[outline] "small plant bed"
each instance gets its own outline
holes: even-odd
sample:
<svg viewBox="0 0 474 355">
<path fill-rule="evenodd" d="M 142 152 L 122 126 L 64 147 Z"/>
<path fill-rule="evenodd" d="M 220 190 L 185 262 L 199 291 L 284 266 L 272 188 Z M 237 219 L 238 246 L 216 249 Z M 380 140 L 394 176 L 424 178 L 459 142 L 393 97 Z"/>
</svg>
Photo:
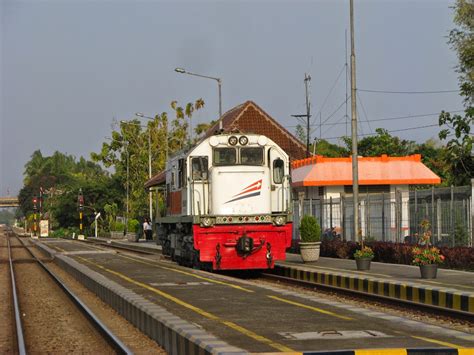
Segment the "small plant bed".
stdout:
<svg viewBox="0 0 474 355">
<path fill-rule="evenodd" d="M 368 246 L 373 250 L 374 256 L 373 261 L 380 262 L 398 264 L 413 265 L 414 256 L 413 253 L 413 245 L 403 243 L 383 242 L 368 242 L 364 244 Z M 438 250 L 444 257 L 443 263 L 439 265 L 441 268 L 456 269 L 461 270 L 474 271 L 474 248 L 468 247 L 442 247 Z M 346 259 L 353 259 L 356 251 L 360 249 L 360 245 L 354 242 L 337 239 L 335 240 L 323 240 L 321 246 L 321 257 L 328 257 Z"/>
</svg>

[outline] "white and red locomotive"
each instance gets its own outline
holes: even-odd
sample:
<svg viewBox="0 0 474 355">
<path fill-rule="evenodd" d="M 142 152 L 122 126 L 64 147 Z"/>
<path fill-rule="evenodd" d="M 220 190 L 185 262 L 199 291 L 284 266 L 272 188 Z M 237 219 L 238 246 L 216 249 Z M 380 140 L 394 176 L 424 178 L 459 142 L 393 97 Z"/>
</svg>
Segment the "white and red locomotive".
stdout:
<svg viewBox="0 0 474 355">
<path fill-rule="evenodd" d="M 275 143 L 265 136 L 253 134 L 219 134 L 205 139 L 195 146 L 174 156 L 168 160 L 166 168 L 166 214 L 156 219 L 158 239 L 162 245 L 163 254 L 168 255 L 180 264 L 214 270 L 243 269 L 262 269 L 273 268 L 275 260 L 285 260 L 285 251 L 291 245 L 292 233 L 292 218 L 290 203 L 289 159 L 287 154 Z"/>
</svg>

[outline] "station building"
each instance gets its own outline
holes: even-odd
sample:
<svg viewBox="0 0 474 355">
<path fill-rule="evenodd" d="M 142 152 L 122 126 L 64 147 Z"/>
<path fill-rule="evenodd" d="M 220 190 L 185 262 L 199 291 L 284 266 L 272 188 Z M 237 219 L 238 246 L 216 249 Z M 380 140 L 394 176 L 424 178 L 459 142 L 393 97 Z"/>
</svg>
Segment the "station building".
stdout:
<svg viewBox="0 0 474 355">
<path fill-rule="evenodd" d="M 366 238 L 373 238 L 378 240 L 399 242 L 414 230 L 410 226 L 411 218 L 410 214 L 409 191 L 410 185 L 426 185 L 439 184 L 442 180 L 421 162 L 421 154 L 401 157 L 391 157 L 384 155 L 377 157 L 359 157 L 358 162 L 360 217 L 359 233 Z M 293 161 L 292 166 L 292 182 L 294 197 L 299 200 L 294 203 L 295 221 L 305 214 L 310 214 L 316 216 L 320 222 L 323 230 L 334 229 L 335 233 L 348 240 L 356 240 L 352 234 L 353 224 L 352 157 L 342 158 L 329 158 L 321 156 L 314 156 L 309 158 Z M 296 229 L 294 235 L 299 234 Z"/>
</svg>

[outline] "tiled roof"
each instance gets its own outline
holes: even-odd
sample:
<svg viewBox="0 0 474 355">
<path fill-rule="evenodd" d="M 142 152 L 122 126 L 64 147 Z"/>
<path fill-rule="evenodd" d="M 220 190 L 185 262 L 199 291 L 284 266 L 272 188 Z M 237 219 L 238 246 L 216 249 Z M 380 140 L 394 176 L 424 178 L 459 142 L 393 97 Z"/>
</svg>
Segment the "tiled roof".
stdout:
<svg viewBox="0 0 474 355">
<path fill-rule="evenodd" d="M 145 188 L 147 188 L 159 185 L 165 184 L 166 174 L 165 176 L 165 171 L 162 171 L 160 172 L 152 177 L 152 178 L 145 183 Z"/>
<path fill-rule="evenodd" d="M 358 167 L 359 185 L 420 184 L 439 184 L 442 180 L 421 162 L 421 155 L 417 154 L 415 155 L 400 157 L 389 157 L 385 154 L 380 157 L 358 157 Z M 292 162 L 292 182 L 293 186 L 309 186 L 352 185 L 352 158 L 328 158 L 320 156 L 316 156 L 305 159 Z"/>
</svg>

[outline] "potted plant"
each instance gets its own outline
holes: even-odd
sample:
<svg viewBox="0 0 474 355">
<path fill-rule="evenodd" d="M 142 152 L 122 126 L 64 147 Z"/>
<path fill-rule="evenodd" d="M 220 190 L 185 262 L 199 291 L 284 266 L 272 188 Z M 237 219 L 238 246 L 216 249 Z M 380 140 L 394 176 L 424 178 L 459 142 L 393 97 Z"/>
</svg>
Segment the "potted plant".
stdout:
<svg viewBox="0 0 474 355">
<path fill-rule="evenodd" d="M 357 270 L 370 270 L 370 265 L 372 258 L 373 260 L 374 254 L 373 249 L 367 246 L 362 246 L 361 249 L 357 250 L 353 255 L 356 261 Z"/>
<path fill-rule="evenodd" d="M 303 262 L 314 262 L 319 259 L 320 251 L 320 243 L 321 230 L 319 225 L 315 217 L 310 215 L 305 215 L 301 220 L 300 229 L 300 241 L 299 245 L 300 249 L 300 252 Z"/>
<path fill-rule="evenodd" d="M 430 226 L 430 222 L 426 219 L 420 222 L 420 226 L 423 231 L 422 235 L 420 237 L 419 243 L 423 247 L 416 246 L 412 249 L 412 253 L 413 259 L 412 261 L 413 265 L 419 266 L 421 275 L 422 278 L 427 279 L 436 278 L 437 274 L 437 268 L 438 264 L 444 262 L 444 256 L 440 252 L 438 248 L 430 246 L 431 233 Z"/>
<path fill-rule="evenodd" d="M 440 252 L 438 248 L 434 247 L 430 247 L 427 245 L 424 247 L 414 247 L 412 250 L 413 259 L 412 264 L 420 267 L 421 278 L 427 279 L 436 278 L 437 274 L 437 268 L 438 264 L 444 262 L 444 256 Z"/>
</svg>

